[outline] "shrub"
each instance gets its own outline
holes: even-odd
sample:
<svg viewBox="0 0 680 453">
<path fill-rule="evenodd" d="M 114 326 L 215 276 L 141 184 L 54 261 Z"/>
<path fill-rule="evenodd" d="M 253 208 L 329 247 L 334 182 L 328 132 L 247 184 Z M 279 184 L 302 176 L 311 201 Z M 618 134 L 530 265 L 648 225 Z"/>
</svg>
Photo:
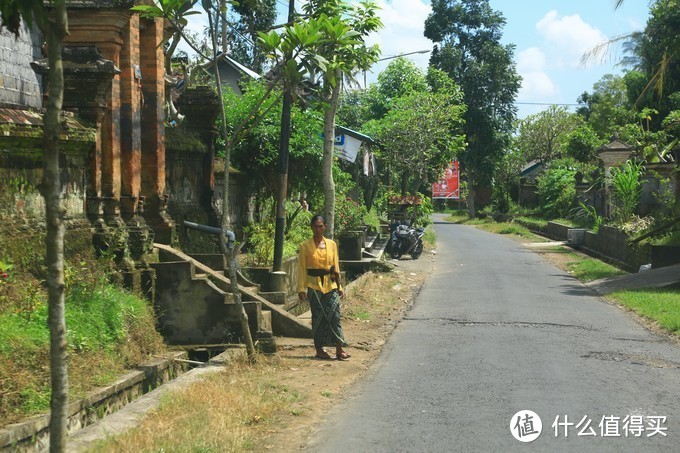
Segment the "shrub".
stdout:
<svg viewBox="0 0 680 453">
<path fill-rule="evenodd" d="M 538 179 L 538 192 L 541 210 L 545 215 L 552 218 L 561 217 L 567 217 L 574 206 L 576 198 L 576 193 L 574 176 L 576 172 L 573 168 L 555 165 L 547 169 L 543 176 Z"/>
<path fill-rule="evenodd" d="M 408 208 L 407 212 L 409 217 L 413 219 L 413 226 L 425 227 L 431 223 L 431 216 L 434 211 L 431 198 L 420 193 L 417 194 L 422 198 L 422 203 L 419 205 L 413 205 Z"/>
<path fill-rule="evenodd" d="M 264 214 L 259 221 L 248 226 L 246 230 L 248 245 L 248 250 L 245 261 L 247 265 L 264 267 L 272 264 L 274 255 L 275 220 L 273 212 L 275 212 L 273 208 L 274 203 L 272 198 L 263 203 L 263 210 Z M 300 244 L 311 236 L 311 231 L 309 225 L 312 214 L 299 208 L 298 204 L 287 201 L 286 206 L 287 217 L 284 241 L 283 258 L 286 259 L 297 255 Z"/>
<path fill-rule="evenodd" d="M 622 167 L 612 168 L 610 178 L 613 194 L 613 210 L 614 220 L 621 222 L 627 222 L 635 213 L 642 190 L 641 176 L 644 168 L 642 163 L 628 160 Z"/>
<path fill-rule="evenodd" d="M 365 225 L 365 218 L 367 214 L 366 208 L 361 204 L 353 200 L 348 196 L 340 196 L 336 198 L 335 213 L 335 236 L 339 237 L 347 235 L 351 232 L 359 230 L 363 226 Z"/>
</svg>

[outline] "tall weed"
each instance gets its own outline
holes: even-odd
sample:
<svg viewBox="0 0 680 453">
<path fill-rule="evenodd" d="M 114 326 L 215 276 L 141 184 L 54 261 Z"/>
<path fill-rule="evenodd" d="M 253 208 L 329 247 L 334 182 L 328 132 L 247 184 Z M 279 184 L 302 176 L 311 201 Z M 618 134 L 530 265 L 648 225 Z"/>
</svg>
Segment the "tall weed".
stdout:
<svg viewBox="0 0 680 453">
<path fill-rule="evenodd" d="M 611 169 L 610 183 L 613 191 L 613 212 L 614 220 L 618 222 L 625 222 L 635 214 L 642 191 L 642 185 L 641 178 L 644 168 L 643 163 L 629 160 L 622 166 Z"/>
</svg>

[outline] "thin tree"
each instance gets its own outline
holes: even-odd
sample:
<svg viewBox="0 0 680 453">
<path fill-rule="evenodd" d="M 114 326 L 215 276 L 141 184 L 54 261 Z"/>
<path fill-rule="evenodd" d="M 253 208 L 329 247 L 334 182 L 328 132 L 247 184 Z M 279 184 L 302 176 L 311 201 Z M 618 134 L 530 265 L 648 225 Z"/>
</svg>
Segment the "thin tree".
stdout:
<svg viewBox="0 0 680 453">
<path fill-rule="evenodd" d="M 40 191 L 45 200 L 47 233 L 45 237 L 49 315 L 51 388 L 50 452 L 61 452 L 65 450 L 66 442 L 68 414 L 67 332 L 65 318 L 64 247 L 64 221 L 65 209 L 61 201 L 61 188 L 58 139 L 61 129 L 59 119 L 62 107 L 64 82 L 62 59 L 63 40 L 68 33 L 68 20 L 65 0 L 55 0 L 53 14 L 48 14 L 45 4 L 39 0 L 30 1 L 0 1 L 2 24 L 18 37 L 23 19 L 30 27 L 35 19 L 47 42 L 48 60 L 47 106 L 43 119 L 43 177 L 40 187 Z"/>
<path fill-rule="evenodd" d="M 320 14 L 323 24 L 324 39 L 320 40 L 316 51 L 329 62 L 321 73 L 323 86 L 322 97 L 324 116 L 324 133 L 322 167 L 324 199 L 324 212 L 328 225 L 326 236 L 333 237 L 334 231 L 335 207 L 335 185 L 332 172 L 334 157 L 335 121 L 343 79 L 351 76 L 357 72 L 369 69 L 372 64 L 376 62 L 380 54 L 377 46 L 366 47 L 365 40 L 369 34 L 380 29 L 383 25 L 377 14 L 377 5 L 370 1 L 362 1 L 352 7 L 341 0 L 315 0 L 307 2 L 304 8 L 306 13 L 312 15 Z"/>
</svg>

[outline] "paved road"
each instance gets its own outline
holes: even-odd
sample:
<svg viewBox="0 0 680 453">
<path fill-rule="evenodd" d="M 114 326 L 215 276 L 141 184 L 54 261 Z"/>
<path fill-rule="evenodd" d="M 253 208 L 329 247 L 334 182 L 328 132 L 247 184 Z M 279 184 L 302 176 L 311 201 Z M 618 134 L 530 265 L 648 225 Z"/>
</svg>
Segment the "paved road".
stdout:
<svg viewBox="0 0 680 453">
<path fill-rule="evenodd" d="M 561 451 L 680 451 L 680 348 L 646 330 L 622 310 L 594 296 L 589 289 L 514 240 L 464 226 L 437 222 L 438 247 L 435 267 L 407 318 L 399 325 L 366 379 L 346 400 L 338 404 L 310 442 L 309 451 L 320 452 Z M 532 443 L 522 443 L 512 436 L 510 426 L 513 415 L 522 410 L 532 410 L 542 419 L 543 431 Z M 552 426 L 556 418 L 563 423 L 568 416 L 567 437 L 562 424 L 556 437 Z M 652 423 L 666 429 L 667 438 L 653 432 Z M 535 418 L 524 424 L 527 433 L 537 426 Z M 667 416 L 665 423 L 654 417 Z"/>
</svg>

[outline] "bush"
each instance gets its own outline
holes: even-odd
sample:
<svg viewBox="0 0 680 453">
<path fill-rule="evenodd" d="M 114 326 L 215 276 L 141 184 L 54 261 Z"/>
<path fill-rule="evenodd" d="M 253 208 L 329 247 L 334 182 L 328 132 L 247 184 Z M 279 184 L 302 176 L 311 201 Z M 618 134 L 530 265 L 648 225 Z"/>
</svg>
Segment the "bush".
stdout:
<svg viewBox="0 0 680 453">
<path fill-rule="evenodd" d="M 431 216 L 434 211 L 431 198 L 420 193 L 416 194 L 421 197 L 422 201 L 421 205 L 413 205 L 408 208 L 407 213 L 409 217 L 413 219 L 413 226 L 421 227 L 425 227 L 431 223 Z"/>
<path fill-rule="evenodd" d="M 575 182 L 574 177 L 576 170 L 567 166 L 553 165 L 538 179 L 538 192 L 541 211 L 550 218 L 567 217 L 574 206 L 576 198 Z"/>
<path fill-rule="evenodd" d="M 152 309 L 147 302 L 100 279 L 97 283 L 73 283 L 67 290 L 65 305 L 66 324 L 68 329 L 70 397 L 82 396 L 82 392 L 112 380 L 113 376 L 127 368 L 137 366 L 154 354 L 162 352 L 164 347 L 161 337 L 155 330 L 155 317 Z M 0 312 L 0 387 L 3 397 L 0 407 L 0 426 L 32 413 L 49 409 L 50 380 L 49 375 L 49 330 L 47 322 L 48 308 L 43 295 L 39 295 L 41 300 L 28 317 L 26 312 L 7 310 Z"/>
<path fill-rule="evenodd" d="M 359 229 L 365 225 L 365 218 L 367 215 L 367 210 L 363 205 L 353 200 L 348 196 L 340 196 L 336 198 L 335 211 L 335 228 L 334 232 L 336 237 L 341 237 Z"/>
<path fill-rule="evenodd" d="M 274 199 L 268 199 L 263 204 L 263 212 L 260 221 L 249 225 L 246 230 L 248 245 L 245 264 L 251 266 L 265 267 L 273 264 L 274 252 L 275 220 Z M 297 255 L 301 243 L 311 237 L 310 222 L 312 214 L 299 208 L 299 204 L 286 201 L 286 229 L 284 239 L 283 258 L 286 259 Z"/>
<path fill-rule="evenodd" d="M 611 171 L 611 183 L 613 195 L 613 210 L 614 220 L 620 222 L 627 222 L 635 214 L 642 190 L 641 176 L 644 168 L 642 163 L 628 160 L 622 167 L 614 167 Z"/>
</svg>

